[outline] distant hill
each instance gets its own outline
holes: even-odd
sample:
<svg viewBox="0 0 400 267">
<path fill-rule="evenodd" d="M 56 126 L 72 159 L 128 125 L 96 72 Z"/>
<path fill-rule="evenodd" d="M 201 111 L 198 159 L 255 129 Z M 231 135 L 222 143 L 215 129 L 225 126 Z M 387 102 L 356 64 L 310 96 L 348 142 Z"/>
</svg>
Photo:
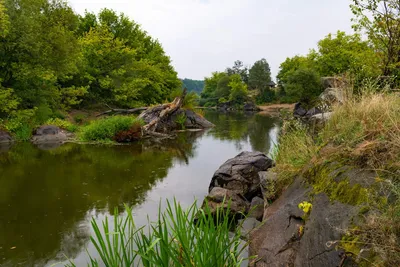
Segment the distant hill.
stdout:
<svg viewBox="0 0 400 267">
<path fill-rule="evenodd" d="M 183 83 L 183 87 L 185 87 L 187 88 L 189 92 L 193 91 L 199 94 L 201 93 L 204 87 L 204 81 L 202 80 L 195 80 L 184 78 L 186 79 L 181 79 L 182 83 Z"/>
</svg>

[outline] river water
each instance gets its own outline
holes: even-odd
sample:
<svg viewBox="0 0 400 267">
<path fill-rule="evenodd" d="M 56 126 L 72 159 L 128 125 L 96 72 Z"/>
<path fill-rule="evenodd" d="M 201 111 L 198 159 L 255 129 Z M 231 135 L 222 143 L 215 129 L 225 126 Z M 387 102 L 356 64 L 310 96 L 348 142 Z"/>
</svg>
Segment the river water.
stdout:
<svg viewBox="0 0 400 267">
<path fill-rule="evenodd" d="M 279 130 L 279 119 L 259 114 L 225 114 L 209 111 L 204 116 L 217 126 L 209 131 L 180 133 L 176 139 L 155 143 L 144 142 L 137 144 L 117 146 L 65 144 L 57 148 L 40 149 L 28 143 L 16 144 L 10 148 L 0 147 L 0 266 L 63 266 L 67 257 L 73 260 L 77 266 L 86 266 L 88 259 L 86 249 L 92 254 L 96 253 L 89 239 L 92 232 L 90 221 L 93 217 L 98 223 L 114 212 L 114 207 L 118 207 L 122 213 L 124 204 L 132 205 L 137 225 L 146 225 L 149 216 L 150 220 L 156 218 L 159 202 L 164 203 L 166 199 L 173 200 L 174 196 L 184 206 L 190 206 L 196 199 L 200 205 L 207 192 L 211 177 L 221 164 L 243 151 L 260 151 L 270 153 L 276 143 Z"/>
</svg>

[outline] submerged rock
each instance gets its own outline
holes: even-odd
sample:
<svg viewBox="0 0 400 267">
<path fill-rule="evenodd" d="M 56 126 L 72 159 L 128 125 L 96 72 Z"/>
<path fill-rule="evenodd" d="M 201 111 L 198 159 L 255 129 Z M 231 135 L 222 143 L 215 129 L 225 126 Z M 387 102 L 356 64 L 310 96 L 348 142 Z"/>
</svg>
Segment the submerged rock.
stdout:
<svg viewBox="0 0 400 267">
<path fill-rule="evenodd" d="M 267 157 L 264 153 L 258 152 L 242 152 L 234 158 L 227 161 L 215 172 L 209 187 L 209 193 L 215 187 L 220 187 L 231 190 L 236 194 L 240 194 L 250 201 L 256 196 L 261 196 L 260 179 L 258 173 L 261 171 L 265 171 L 273 166 L 273 161 Z"/>
<path fill-rule="evenodd" d="M 0 131 L 0 144 L 11 143 L 13 142 L 13 140 L 11 136 L 8 132 L 1 130 Z"/>
<path fill-rule="evenodd" d="M 56 126 L 52 125 L 43 125 L 45 126 L 41 126 L 35 130 L 31 139 L 31 142 L 35 144 L 52 143 L 61 143 L 67 140 L 68 138 L 68 133 L 65 131 Z"/>
<path fill-rule="evenodd" d="M 250 101 L 243 104 L 239 105 L 233 101 L 226 101 L 228 102 L 220 103 L 217 105 L 217 109 L 222 112 L 237 111 L 251 111 L 255 112 L 260 110 L 254 102 Z"/>
</svg>

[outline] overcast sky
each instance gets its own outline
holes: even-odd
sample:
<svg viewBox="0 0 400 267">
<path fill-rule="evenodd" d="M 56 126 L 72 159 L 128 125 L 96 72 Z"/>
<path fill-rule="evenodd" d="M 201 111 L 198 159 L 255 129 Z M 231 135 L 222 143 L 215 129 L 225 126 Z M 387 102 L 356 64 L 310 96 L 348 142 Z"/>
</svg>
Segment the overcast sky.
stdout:
<svg viewBox="0 0 400 267">
<path fill-rule="evenodd" d="M 179 77 L 183 78 L 202 79 L 214 71 L 222 71 L 238 59 L 242 60 L 245 65 L 250 65 L 262 58 L 266 58 L 270 64 L 274 77 L 278 72 L 280 63 L 289 57 L 299 54 L 306 54 L 310 48 L 316 47 L 316 43 L 329 33 L 341 30 L 352 33 L 350 20 L 352 16 L 349 6 L 351 0 L 69 0 L 75 10 L 83 14 L 85 10 L 97 12 L 102 8 L 106 7 L 124 13 L 141 25 L 152 36 L 160 41 L 178 73 Z"/>
</svg>

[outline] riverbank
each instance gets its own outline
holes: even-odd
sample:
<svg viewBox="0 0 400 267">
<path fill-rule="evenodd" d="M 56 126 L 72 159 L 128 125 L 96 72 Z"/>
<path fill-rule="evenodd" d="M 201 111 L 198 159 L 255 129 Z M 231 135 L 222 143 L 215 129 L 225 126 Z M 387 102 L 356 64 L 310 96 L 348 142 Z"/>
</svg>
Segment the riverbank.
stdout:
<svg viewBox="0 0 400 267">
<path fill-rule="evenodd" d="M 269 105 L 259 105 L 258 108 L 260 109 L 260 113 L 263 114 L 268 115 L 275 116 L 279 115 L 282 110 L 291 111 L 293 111 L 295 104 L 271 104 Z"/>
</svg>

